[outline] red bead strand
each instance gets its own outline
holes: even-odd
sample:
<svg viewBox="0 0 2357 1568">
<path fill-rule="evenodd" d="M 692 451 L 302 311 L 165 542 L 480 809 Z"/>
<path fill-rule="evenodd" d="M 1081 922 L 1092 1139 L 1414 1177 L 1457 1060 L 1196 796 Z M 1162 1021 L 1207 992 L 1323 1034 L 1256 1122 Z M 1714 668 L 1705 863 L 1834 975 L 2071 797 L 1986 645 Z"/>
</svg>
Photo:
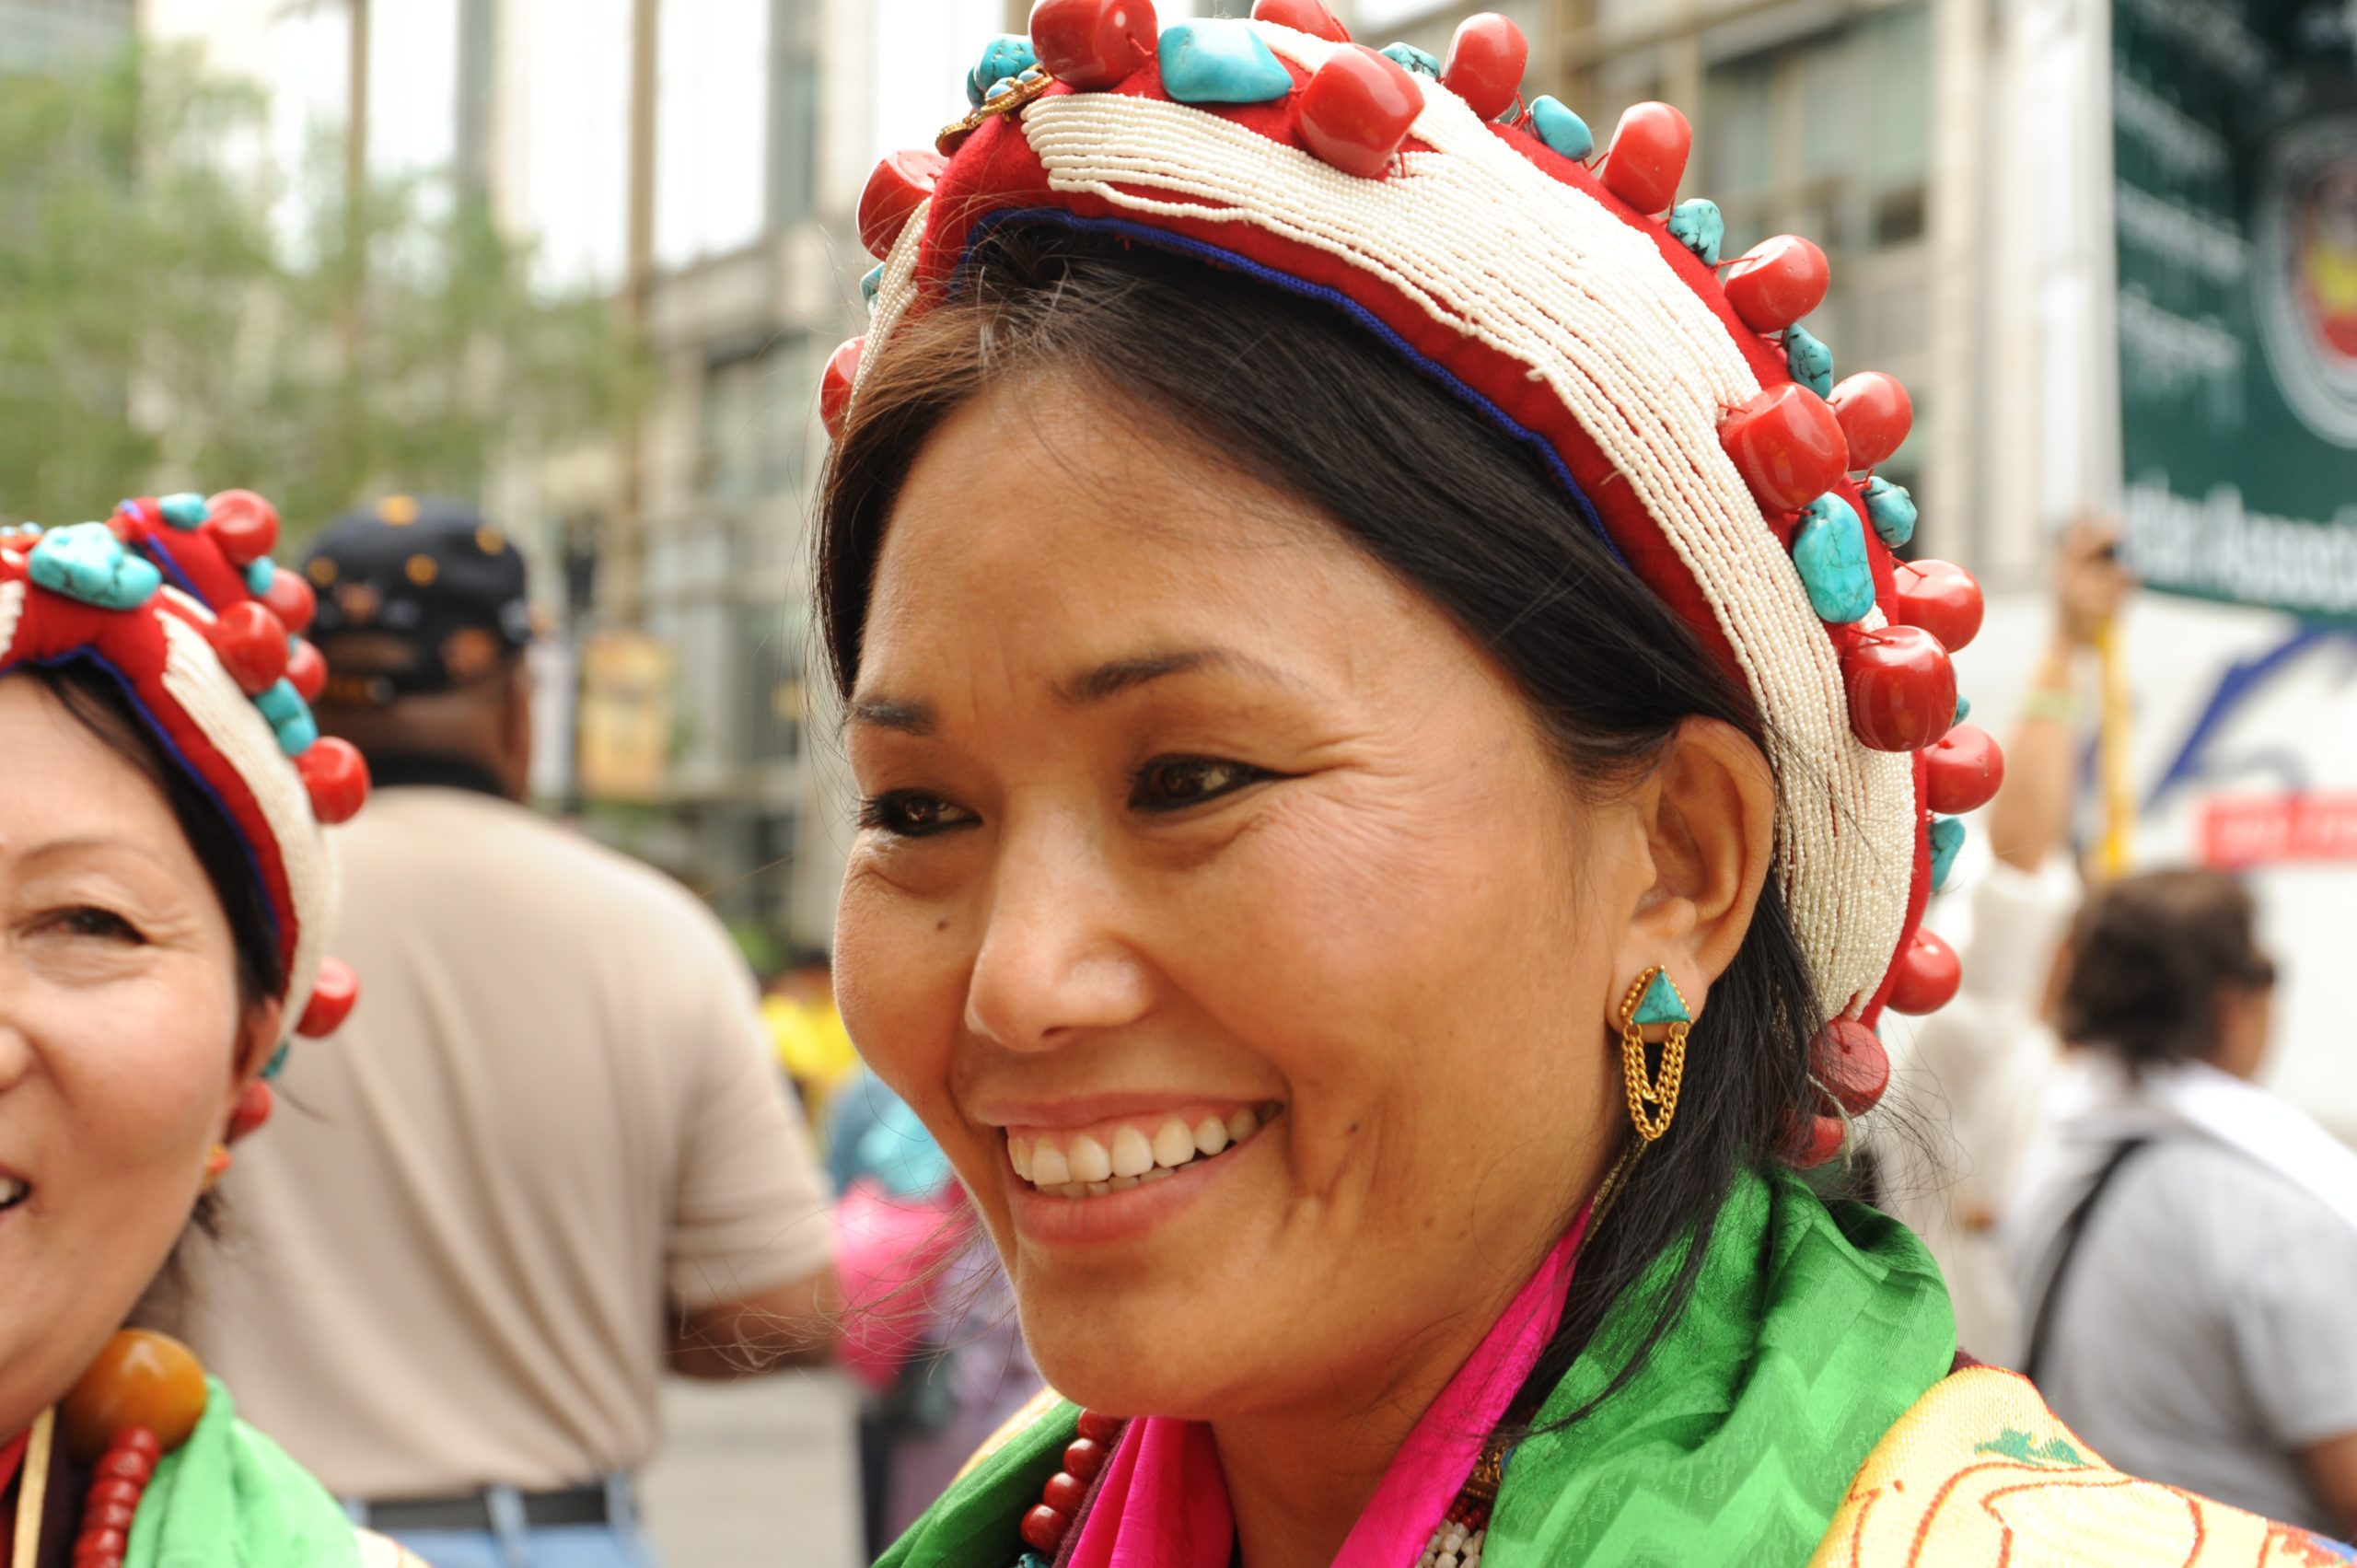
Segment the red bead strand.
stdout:
<svg viewBox="0 0 2357 1568">
<path fill-rule="evenodd" d="M 95 1479 L 86 1497 L 80 1530 L 73 1549 L 72 1568 L 122 1568 L 127 1551 L 128 1538 L 140 1499 L 162 1454 L 162 1446 L 156 1434 L 144 1426 L 128 1426 L 115 1433 L 99 1461 Z"/>
</svg>

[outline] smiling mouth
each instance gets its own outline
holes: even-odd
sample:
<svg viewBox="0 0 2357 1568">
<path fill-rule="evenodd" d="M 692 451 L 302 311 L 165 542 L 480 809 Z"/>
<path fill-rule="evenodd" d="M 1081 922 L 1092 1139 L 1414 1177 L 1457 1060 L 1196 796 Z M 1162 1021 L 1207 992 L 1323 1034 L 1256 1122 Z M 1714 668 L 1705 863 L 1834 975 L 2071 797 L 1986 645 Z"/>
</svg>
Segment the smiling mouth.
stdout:
<svg viewBox="0 0 2357 1568">
<path fill-rule="evenodd" d="M 1205 1115 L 1192 1123 L 1175 1115 L 1156 1121 L 1125 1121 L 1084 1132 L 1011 1133 L 1006 1138 L 1008 1156 L 1017 1177 L 1040 1194 L 1074 1200 L 1105 1196 L 1167 1179 L 1225 1156 L 1250 1139 L 1283 1109 L 1278 1101 L 1238 1107 L 1222 1116 Z"/>
</svg>

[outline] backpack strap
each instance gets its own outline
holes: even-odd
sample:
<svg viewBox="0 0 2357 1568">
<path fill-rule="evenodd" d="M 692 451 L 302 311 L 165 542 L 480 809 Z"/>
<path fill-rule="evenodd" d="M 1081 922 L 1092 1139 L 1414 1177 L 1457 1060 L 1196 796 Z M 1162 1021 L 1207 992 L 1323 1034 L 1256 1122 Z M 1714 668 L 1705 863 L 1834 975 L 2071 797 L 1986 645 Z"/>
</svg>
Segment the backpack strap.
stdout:
<svg viewBox="0 0 2357 1568">
<path fill-rule="evenodd" d="M 2111 1151 L 2086 1191 L 2065 1219 L 2057 1238 L 2044 1284 L 2033 1316 L 2031 1332 L 2020 1372 L 2036 1384 L 2049 1347 L 2061 1288 L 2093 1213 L 2122 1166 L 2154 1141 L 2141 1136 L 2123 1141 Z"/>
</svg>

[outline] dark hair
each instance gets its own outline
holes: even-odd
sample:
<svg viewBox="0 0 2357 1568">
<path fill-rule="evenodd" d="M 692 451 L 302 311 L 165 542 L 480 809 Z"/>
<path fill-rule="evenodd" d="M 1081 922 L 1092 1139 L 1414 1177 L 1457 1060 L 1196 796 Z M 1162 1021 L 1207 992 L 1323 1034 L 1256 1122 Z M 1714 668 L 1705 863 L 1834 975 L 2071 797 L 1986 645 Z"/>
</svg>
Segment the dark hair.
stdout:
<svg viewBox="0 0 2357 1568">
<path fill-rule="evenodd" d="M 1162 414 L 1223 460 L 1323 510 L 1349 539 L 1455 619 L 1514 679 L 1579 788 L 1608 793 L 1642 778 L 1689 715 L 1724 720 L 1767 749 L 1760 714 L 1691 632 L 1622 563 L 1537 455 L 1340 313 L 1236 273 L 1044 223 L 1004 225 L 968 260 L 960 296 L 904 325 L 870 367 L 826 476 L 818 550 L 821 625 L 836 682 L 847 693 L 856 676 L 865 610 L 889 515 L 919 449 L 950 412 L 998 378 L 1054 371 L 1081 377 L 1112 403 Z M 1632 1377 L 1693 1291 L 1716 1214 L 1738 1172 L 1764 1166 L 1808 1089 L 1806 1050 L 1822 1016 L 1777 884 L 1770 879 L 1744 943 L 1695 1026 L 1676 1124 L 1635 1168 L 1630 1187 L 1585 1244 L 1562 1322 L 1515 1405 L 1527 1420 L 1596 1331 L 1607 1312 L 1666 1250 L 1692 1238 L 1631 1357 L 1583 1416 Z"/>
<path fill-rule="evenodd" d="M 2248 889 L 2233 876 L 2202 868 L 2177 868 L 2137 874 L 2096 890 L 2085 900 L 2071 927 L 2055 1023 L 2065 1040 L 2107 1050 L 2134 1070 L 2209 1057 L 2216 1042 L 2216 1003 L 2227 990 L 2263 990 L 2274 983 L 2274 966 L 2255 947 L 2255 906 Z"/>
<path fill-rule="evenodd" d="M 84 658 L 47 667 L 24 667 L 16 671 L 41 685 L 96 738 L 154 782 L 165 796 L 226 918 L 233 937 L 240 1001 L 249 1006 L 278 994 L 284 976 L 274 926 L 246 846 L 221 809 L 181 769 L 169 765 L 117 679 L 96 660 Z"/>
</svg>

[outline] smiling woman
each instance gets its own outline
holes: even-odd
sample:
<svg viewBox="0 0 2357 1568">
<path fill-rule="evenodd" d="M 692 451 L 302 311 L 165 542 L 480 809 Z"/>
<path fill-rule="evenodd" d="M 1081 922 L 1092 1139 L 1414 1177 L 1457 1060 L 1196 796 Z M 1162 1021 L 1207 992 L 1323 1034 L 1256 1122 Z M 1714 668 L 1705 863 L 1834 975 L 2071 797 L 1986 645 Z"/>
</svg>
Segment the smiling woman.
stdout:
<svg viewBox="0 0 2357 1568">
<path fill-rule="evenodd" d="M 398 1562 L 389 1545 L 355 1536 L 335 1504 L 273 1445 L 238 1422 L 228 1397 L 175 1340 L 126 1329 L 240 1138 L 269 1116 L 269 1074 L 287 1032 L 331 1033 L 352 1004 L 351 978 L 319 951 L 334 879 L 319 828 L 357 809 L 367 784 L 354 756 L 313 734 L 300 686 L 324 672 L 297 636 L 308 596 L 264 556 L 276 521 L 258 497 L 237 493 L 125 503 L 110 523 L 0 532 L 0 1549 L 9 1568 L 99 1568 L 129 1560 L 283 1564 Z"/>
<path fill-rule="evenodd" d="M 1956 986 L 1952 956 L 1917 925 L 1932 877 L 1929 803 L 1978 805 L 1922 748 L 1963 730 L 1945 648 L 1978 626 L 1978 603 L 1922 605 L 1891 566 L 1913 505 L 1867 470 L 1905 434 L 1905 397 L 1887 377 L 1836 387 L 1796 320 L 1824 292 L 1822 255 L 1787 236 L 1716 274 L 1716 213 L 1669 205 L 1687 150 L 1676 110 L 1639 105 L 1598 171 L 1563 105 L 1514 110 L 1523 41 L 1503 17 L 1469 18 L 1449 59 L 1357 48 L 1314 2 L 1155 30 L 1145 0 L 1041 0 L 1030 37 L 996 40 L 973 77 L 974 116 L 877 168 L 860 215 L 877 256 L 871 332 L 837 354 L 821 401 L 836 434 L 820 528 L 820 598 L 863 806 L 838 920 L 838 990 L 853 1039 L 948 1153 L 1004 1259 L 1039 1366 L 1065 1396 L 1007 1435 L 884 1561 L 914 1568 L 1400 1568 L 1470 1564 L 2002 1561 L 2011 1523 L 1977 1501 L 2124 1484 L 2075 1449 L 2018 1379 L 1963 1370 L 1937 1270 L 1903 1228 L 1795 1175 L 1834 1158 L 1887 1074 L 1873 1026 L 1886 1005 L 1936 1008 Z M 2185 1504 L 2129 1487 L 2135 1533 Z M 1970 1469 L 1975 1506 L 1944 1512 L 1945 1481 Z M 2209 1540 L 2268 1528 L 2218 1510 Z"/>
</svg>

